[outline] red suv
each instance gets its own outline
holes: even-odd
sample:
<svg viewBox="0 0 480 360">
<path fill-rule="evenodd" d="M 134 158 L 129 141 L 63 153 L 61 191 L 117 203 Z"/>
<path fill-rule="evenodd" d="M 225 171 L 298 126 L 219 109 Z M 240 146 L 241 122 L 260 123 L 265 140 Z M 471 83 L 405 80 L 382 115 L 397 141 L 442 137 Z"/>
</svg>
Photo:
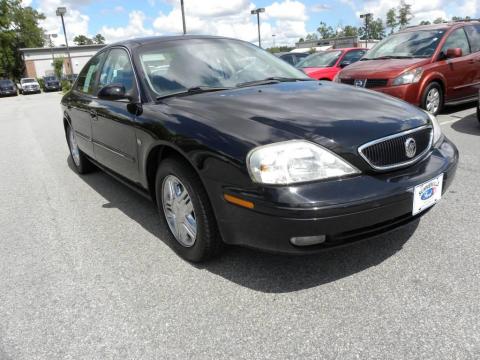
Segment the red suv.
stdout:
<svg viewBox="0 0 480 360">
<path fill-rule="evenodd" d="M 298 68 L 310 77 L 319 80 L 327 80 L 332 81 L 337 74 L 341 69 L 346 67 L 361 59 L 366 52 L 366 49 L 356 48 L 346 48 L 344 49 L 337 49 L 313 54 L 299 62 L 296 66 Z"/>
<path fill-rule="evenodd" d="M 477 99 L 477 87 L 480 83 L 480 22 L 458 22 L 434 25 L 420 26 L 408 28 L 390 36 L 379 43 L 358 62 L 341 71 L 336 78 L 337 82 L 373 89 L 402 99 L 420 107 L 436 115 L 440 112 L 444 105 L 452 105 Z"/>
</svg>

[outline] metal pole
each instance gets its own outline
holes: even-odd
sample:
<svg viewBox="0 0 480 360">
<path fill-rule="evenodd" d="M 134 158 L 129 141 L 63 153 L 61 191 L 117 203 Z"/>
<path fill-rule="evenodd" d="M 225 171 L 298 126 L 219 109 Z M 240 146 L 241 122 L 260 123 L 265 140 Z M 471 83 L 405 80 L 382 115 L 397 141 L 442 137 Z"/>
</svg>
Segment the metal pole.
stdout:
<svg viewBox="0 0 480 360">
<path fill-rule="evenodd" d="M 368 49 L 368 45 L 369 31 L 369 16 L 370 18 L 369 14 L 367 14 L 365 19 L 366 25 L 366 42 L 365 40 L 366 49 Z"/>
<path fill-rule="evenodd" d="M 64 20 L 63 15 L 63 14 L 60 15 L 61 17 L 63 29 L 66 45 L 67 51 L 70 67 L 70 74 L 73 74 L 73 66 L 71 58 L 70 51 L 68 43 L 67 37 Z"/>
<path fill-rule="evenodd" d="M 180 1 L 181 3 L 182 21 L 183 23 L 183 33 L 185 36 L 186 32 L 186 27 L 185 16 L 184 5 L 184 1 L 182 0 Z"/>
<path fill-rule="evenodd" d="M 258 40 L 259 46 L 261 49 L 261 42 L 260 25 L 260 14 L 257 10 L 257 17 L 258 33 Z"/>
<path fill-rule="evenodd" d="M 50 45 L 52 58 L 52 67 L 54 67 L 54 57 L 53 44 L 52 37 L 51 39 L 52 35 L 50 34 L 48 34 L 49 38 Z"/>
</svg>

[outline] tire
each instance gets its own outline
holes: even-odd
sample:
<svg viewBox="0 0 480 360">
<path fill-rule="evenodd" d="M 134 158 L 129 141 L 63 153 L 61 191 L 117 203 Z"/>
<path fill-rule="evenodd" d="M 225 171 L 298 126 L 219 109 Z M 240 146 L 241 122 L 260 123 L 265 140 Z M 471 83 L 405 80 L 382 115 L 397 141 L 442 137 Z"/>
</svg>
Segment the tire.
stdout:
<svg viewBox="0 0 480 360">
<path fill-rule="evenodd" d="M 66 131 L 67 142 L 72 160 L 73 165 L 75 169 L 78 174 L 85 174 L 91 172 L 94 168 L 93 164 L 89 160 L 88 158 L 78 147 L 75 134 L 70 126 L 67 126 Z"/>
<path fill-rule="evenodd" d="M 201 262 L 211 259 L 220 253 L 223 244 L 220 238 L 214 214 L 207 194 L 197 174 L 184 160 L 176 157 L 164 159 L 159 165 L 156 176 L 155 185 L 156 199 L 164 236 L 174 251 L 186 260 L 193 262 Z M 171 197 L 172 192 L 168 189 L 175 191 L 175 197 Z M 176 212 L 175 220 L 170 216 Z M 181 219 L 182 223 L 178 223 L 177 219 Z M 196 237 L 191 237 L 194 231 Z"/>
<path fill-rule="evenodd" d="M 442 87 L 439 83 L 435 82 L 431 82 L 425 89 L 422 96 L 422 102 L 421 107 L 436 116 L 442 111 L 444 104 L 444 95 Z"/>
</svg>

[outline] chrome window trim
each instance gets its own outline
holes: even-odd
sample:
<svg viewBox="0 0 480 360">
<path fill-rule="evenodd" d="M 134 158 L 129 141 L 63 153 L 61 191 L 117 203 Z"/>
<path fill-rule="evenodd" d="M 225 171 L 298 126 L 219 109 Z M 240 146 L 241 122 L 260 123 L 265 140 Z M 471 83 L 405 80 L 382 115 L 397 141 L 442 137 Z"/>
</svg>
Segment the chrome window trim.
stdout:
<svg viewBox="0 0 480 360">
<path fill-rule="evenodd" d="M 416 128 L 405 131 L 385 137 L 372 141 L 362 145 L 358 148 L 358 152 L 361 157 L 374 169 L 378 171 L 385 171 L 405 167 L 413 164 L 424 158 L 427 153 L 431 150 L 433 142 L 433 127 L 430 125 L 425 125 Z M 394 139 L 399 137 L 417 132 L 428 128 L 431 130 L 429 143 L 426 149 L 421 153 L 414 158 L 405 162 L 400 163 L 393 165 L 381 166 L 377 166 L 371 163 L 369 159 L 363 154 L 363 150 L 369 147 L 383 142 L 389 140 Z"/>
</svg>

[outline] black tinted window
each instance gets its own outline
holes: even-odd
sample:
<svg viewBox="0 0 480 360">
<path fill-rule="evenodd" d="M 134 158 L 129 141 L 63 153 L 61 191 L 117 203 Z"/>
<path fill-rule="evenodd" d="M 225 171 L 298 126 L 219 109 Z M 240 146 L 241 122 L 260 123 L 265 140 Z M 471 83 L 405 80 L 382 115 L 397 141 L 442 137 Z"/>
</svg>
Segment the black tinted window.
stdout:
<svg viewBox="0 0 480 360">
<path fill-rule="evenodd" d="M 104 53 L 101 53 L 92 58 L 82 70 L 78 76 L 78 80 L 75 87 L 75 90 L 88 94 L 92 95 L 95 90 L 95 85 L 96 77 L 98 73 L 100 66 L 104 57 Z"/>
<path fill-rule="evenodd" d="M 459 28 L 451 33 L 448 37 L 442 49 L 443 54 L 446 54 L 448 49 L 452 49 L 459 48 L 462 50 L 462 55 L 466 55 L 470 54 L 470 46 L 467 37 L 463 28 Z"/>
<path fill-rule="evenodd" d="M 353 51 L 349 51 L 344 57 L 342 61 L 347 61 L 351 63 L 353 63 L 359 60 L 366 52 L 366 50 L 351 50 Z"/>
<path fill-rule="evenodd" d="M 480 51 L 480 25 L 471 25 L 473 26 L 468 26 L 465 28 L 470 42 L 471 47 L 471 51 L 474 52 Z"/>
<path fill-rule="evenodd" d="M 116 85 L 123 85 L 127 93 L 131 92 L 133 88 L 135 79 L 134 78 L 133 69 L 128 55 L 126 51 L 121 49 L 112 49 L 110 52 L 103 66 L 99 81 L 99 89 L 107 85 L 115 84 Z"/>
</svg>

